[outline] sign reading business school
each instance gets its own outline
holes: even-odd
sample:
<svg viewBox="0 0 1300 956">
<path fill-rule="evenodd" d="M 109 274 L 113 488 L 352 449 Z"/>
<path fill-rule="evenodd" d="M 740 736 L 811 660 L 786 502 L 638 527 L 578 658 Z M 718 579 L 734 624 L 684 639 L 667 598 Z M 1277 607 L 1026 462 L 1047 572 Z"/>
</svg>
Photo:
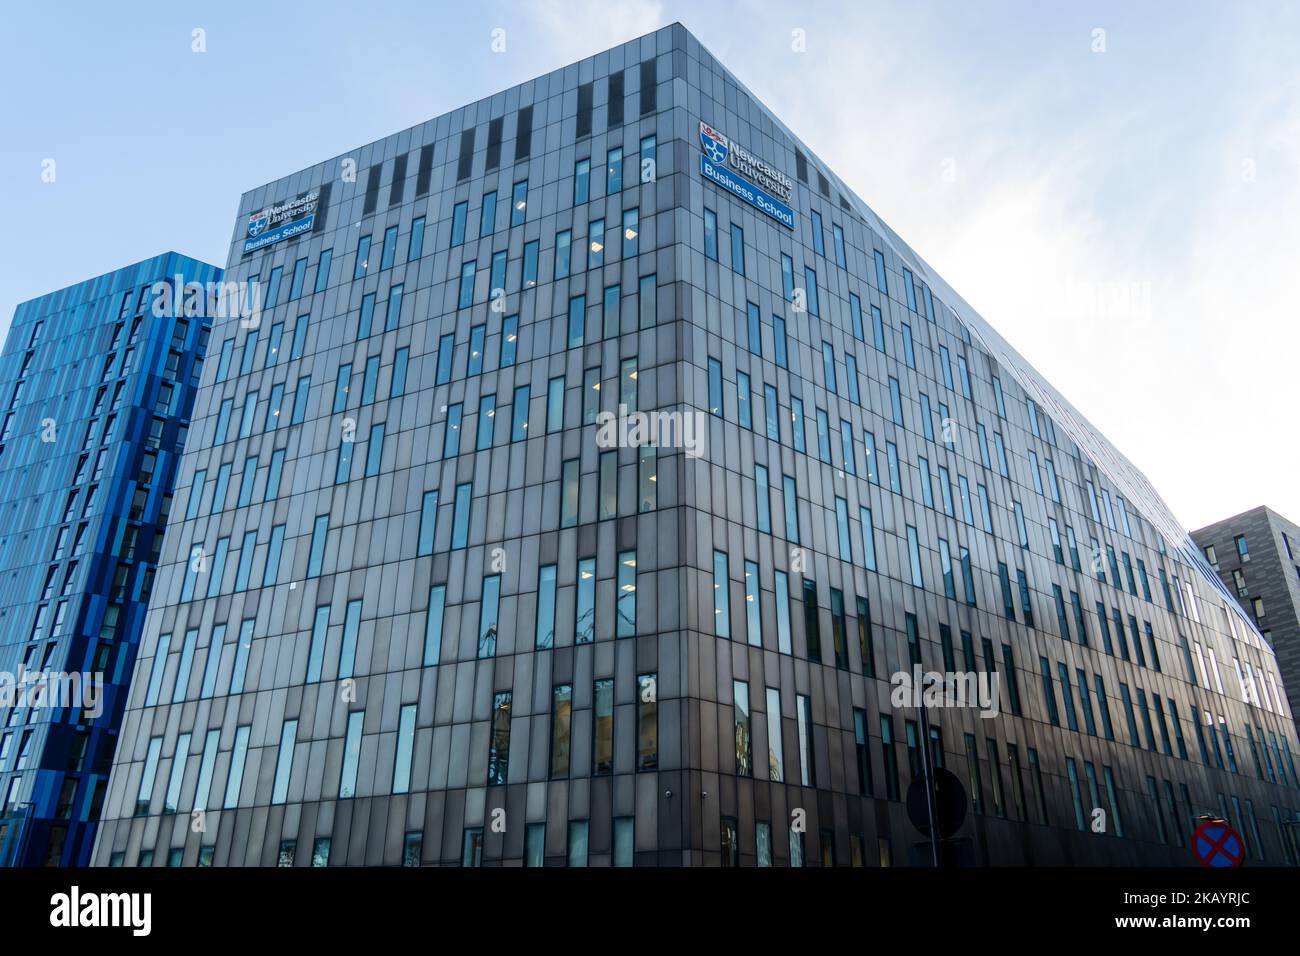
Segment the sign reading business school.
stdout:
<svg viewBox="0 0 1300 956">
<path fill-rule="evenodd" d="M 703 151 L 700 163 L 701 173 L 729 192 L 776 220 L 789 229 L 794 229 L 795 214 L 788 204 L 793 190 L 793 183 L 785 175 L 701 121 L 700 126 L 700 140 Z"/>
<path fill-rule="evenodd" d="M 246 254 L 274 244 L 280 241 L 310 232 L 314 227 L 320 201 L 320 192 L 316 190 L 299 196 L 281 204 L 269 206 L 250 215 L 247 224 L 247 237 L 244 242 L 242 252 Z"/>
</svg>

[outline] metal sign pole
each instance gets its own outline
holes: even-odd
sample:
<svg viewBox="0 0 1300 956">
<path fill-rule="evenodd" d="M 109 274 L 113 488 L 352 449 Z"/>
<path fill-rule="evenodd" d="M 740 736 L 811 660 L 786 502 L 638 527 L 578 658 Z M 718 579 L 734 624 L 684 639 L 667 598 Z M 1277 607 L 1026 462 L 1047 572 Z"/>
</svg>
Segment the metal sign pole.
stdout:
<svg viewBox="0 0 1300 956">
<path fill-rule="evenodd" d="M 932 858 L 933 866 L 939 868 L 939 838 L 935 807 L 936 794 L 934 777 L 931 767 L 931 761 L 928 710 L 924 700 L 924 674 L 922 678 L 922 692 L 919 709 L 921 718 L 923 767 L 925 783 Z"/>
</svg>

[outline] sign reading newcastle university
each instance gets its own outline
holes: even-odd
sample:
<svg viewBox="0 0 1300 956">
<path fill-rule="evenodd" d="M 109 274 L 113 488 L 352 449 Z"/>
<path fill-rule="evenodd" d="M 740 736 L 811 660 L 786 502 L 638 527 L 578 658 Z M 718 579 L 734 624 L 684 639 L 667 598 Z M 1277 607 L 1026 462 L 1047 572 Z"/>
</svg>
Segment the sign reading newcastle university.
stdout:
<svg viewBox="0 0 1300 956">
<path fill-rule="evenodd" d="M 320 196 L 319 191 L 312 191 L 281 204 L 267 207 L 250 215 L 247 224 L 247 235 L 242 252 L 246 254 L 282 241 L 311 231 L 314 227 Z"/>
<path fill-rule="evenodd" d="M 700 126 L 700 140 L 703 151 L 700 162 L 701 173 L 729 192 L 773 218 L 789 229 L 794 229 L 794 213 L 788 204 L 794 184 L 783 174 L 701 121 Z"/>
</svg>

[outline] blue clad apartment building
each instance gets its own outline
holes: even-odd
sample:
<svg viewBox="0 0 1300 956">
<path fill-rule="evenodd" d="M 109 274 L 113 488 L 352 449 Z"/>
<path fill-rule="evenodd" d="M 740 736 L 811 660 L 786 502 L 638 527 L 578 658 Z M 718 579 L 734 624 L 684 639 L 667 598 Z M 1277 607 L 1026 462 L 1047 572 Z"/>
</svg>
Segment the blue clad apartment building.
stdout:
<svg viewBox="0 0 1300 956">
<path fill-rule="evenodd" d="M 0 865 L 86 865 L 89 861 L 172 497 L 172 490 L 210 328 L 208 317 L 176 317 L 164 298 L 162 315 L 155 315 L 155 283 L 203 284 L 219 281 L 221 269 L 175 253 L 166 253 L 18 305 L 0 363 Z"/>
<path fill-rule="evenodd" d="M 268 287 L 261 322 L 215 321 L 169 524 L 93 859 L 103 865 L 888 865 L 921 861 L 904 802 L 909 783 L 942 767 L 958 775 L 970 798 L 957 855 L 972 863 L 1186 864 L 1195 819 L 1222 815 L 1242 831 L 1254 862 L 1295 863 L 1296 732 L 1270 650 L 1145 479 L 868 207 L 680 25 L 673 25 L 244 194 L 233 231 L 225 278 Z M 890 685 L 915 666 L 998 681 L 997 707 L 918 707 Z M 607 429 L 618 415 L 657 426 Z"/>
</svg>

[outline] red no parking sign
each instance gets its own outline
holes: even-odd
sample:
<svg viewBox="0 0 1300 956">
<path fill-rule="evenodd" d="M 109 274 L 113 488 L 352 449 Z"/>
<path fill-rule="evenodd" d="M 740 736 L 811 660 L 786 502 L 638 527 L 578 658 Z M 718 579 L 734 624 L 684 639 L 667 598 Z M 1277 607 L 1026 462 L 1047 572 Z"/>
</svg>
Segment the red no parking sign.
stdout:
<svg viewBox="0 0 1300 956">
<path fill-rule="evenodd" d="M 1203 823 L 1194 830 L 1192 841 L 1192 851 L 1203 866 L 1217 868 L 1240 867 L 1244 860 L 1244 846 L 1239 836 L 1226 822 L 1214 820 Z"/>
</svg>

